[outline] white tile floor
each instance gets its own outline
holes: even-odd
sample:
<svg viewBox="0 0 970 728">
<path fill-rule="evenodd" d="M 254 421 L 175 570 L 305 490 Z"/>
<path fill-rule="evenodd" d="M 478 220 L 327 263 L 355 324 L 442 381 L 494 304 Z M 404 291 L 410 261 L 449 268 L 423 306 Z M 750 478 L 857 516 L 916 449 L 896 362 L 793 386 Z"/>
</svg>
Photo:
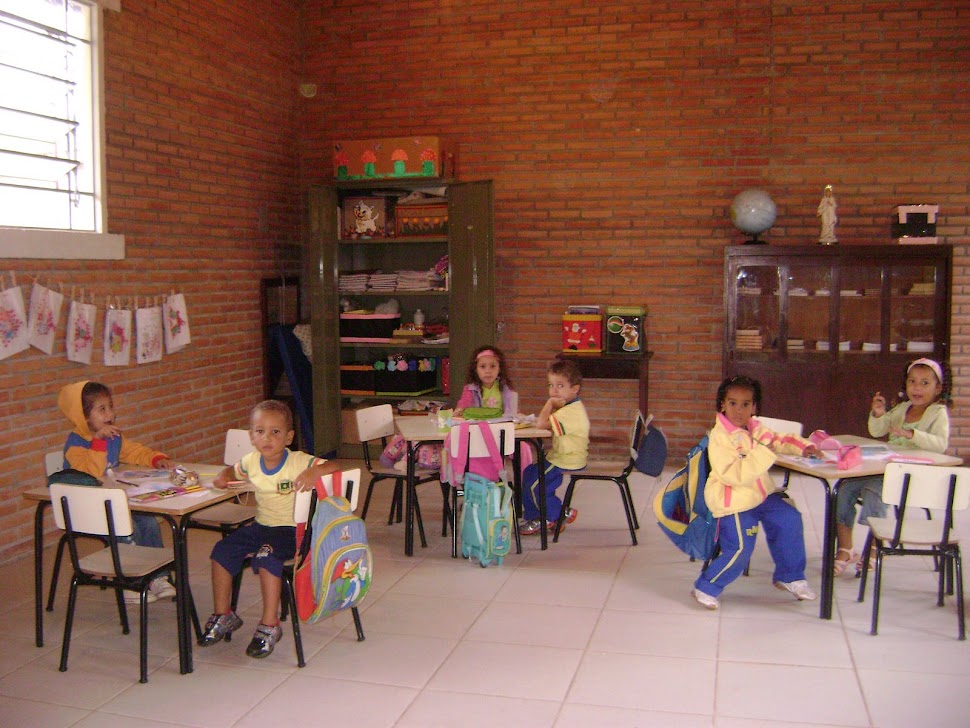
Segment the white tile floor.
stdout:
<svg viewBox="0 0 970 728">
<path fill-rule="evenodd" d="M 855 602 L 856 580 L 838 579 L 834 620 L 819 621 L 817 602 L 799 602 L 770 587 L 771 563 L 763 542 L 758 545 L 750 573 L 726 590 L 718 613 L 701 609 L 687 594 L 698 569 L 670 545 L 655 525 L 650 504 L 658 480 L 640 477 L 633 491 L 641 519 L 640 546 L 631 547 L 616 491 L 588 482 L 576 491 L 580 517 L 547 552 L 539 551 L 537 537 L 525 539 L 525 553 L 486 569 L 450 556 L 450 540 L 440 537 L 440 494 L 434 482 L 421 489 L 430 546 L 405 559 L 402 525 L 386 526 L 389 486 L 382 484 L 367 523 L 376 561 L 374 588 L 361 612 L 367 641 L 356 643 L 349 615 L 303 628 L 308 666 L 297 669 L 289 629 L 272 657 L 257 662 L 243 653 L 258 616 L 256 579 L 245 578 L 241 613 L 247 624 L 234 641 L 195 651 L 195 673 L 182 677 L 178 672 L 173 603 L 151 605 L 149 683 L 137 683 L 137 635 L 122 636 L 109 597 L 89 590 L 81 596 L 67 673 L 57 671 L 67 585 L 63 579 L 54 613 L 47 615 L 45 648 L 33 645 L 32 564 L 29 558 L 0 568 L 0 597 L 7 623 L 0 659 L 0 726 L 140 726 L 254 727 L 303 725 L 438 726 L 636 726 L 744 728 L 787 726 L 967 727 L 970 723 L 970 642 L 958 642 L 954 600 L 941 610 L 935 606 L 935 578 L 929 563 L 913 557 L 888 562 L 879 636 L 868 635 L 871 600 Z M 818 589 L 822 493 L 814 481 L 795 479 L 790 489 L 804 512 L 809 559 L 808 580 Z M 210 606 L 208 552 L 213 535 L 195 531 L 191 540 L 192 583 L 203 619 Z M 963 514 L 957 531 L 970 534 L 970 518 Z"/>
</svg>

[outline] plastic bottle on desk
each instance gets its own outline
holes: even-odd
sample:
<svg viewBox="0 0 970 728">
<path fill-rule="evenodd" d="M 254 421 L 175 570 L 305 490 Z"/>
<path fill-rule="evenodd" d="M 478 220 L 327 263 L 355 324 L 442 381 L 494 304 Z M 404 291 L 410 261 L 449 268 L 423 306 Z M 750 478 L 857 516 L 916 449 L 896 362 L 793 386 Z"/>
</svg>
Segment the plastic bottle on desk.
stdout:
<svg viewBox="0 0 970 728">
<path fill-rule="evenodd" d="M 413 316 L 413 322 L 416 327 L 421 328 L 424 326 L 426 320 L 425 315 L 421 309 L 417 309 Z"/>
</svg>

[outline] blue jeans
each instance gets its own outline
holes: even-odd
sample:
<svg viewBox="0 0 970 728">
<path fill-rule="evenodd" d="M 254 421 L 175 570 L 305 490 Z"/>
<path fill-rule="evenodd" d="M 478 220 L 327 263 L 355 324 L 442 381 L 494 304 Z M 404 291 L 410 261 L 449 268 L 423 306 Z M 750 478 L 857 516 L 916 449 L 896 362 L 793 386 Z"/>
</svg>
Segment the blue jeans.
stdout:
<svg viewBox="0 0 970 728">
<path fill-rule="evenodd" d="M 786 583 L 805 579 L 806 556 L 801 513 L 780 493 L 773 493 L 761 504 L 747 511 L 719 518 L 719 543 L 721 552 L 700 575 L 695 582 L 695 589 L 716 597 L 743 572 L 750 560 L 756 541 L 759 521 L 763 524 L 768 547 L 775 565 L 773 580 Z"/>
<path fill-rule="evenodd" d="M 525 520 L 536 520 L 540 517 L 538 503 L 539 495 L 538 486 L 539 482 L 538 463 L 532 463 L 524 469 L 522 477 L 522 488 L 523 516 Z M 562 500 L 556 495 L 556 491 L 562 483 L 564 473 L 577 471 L 566 471 L 546 461 L 545 465 L 544 480 L 546 494 L 547 516 L 547 521 L 559 521 L 562 509 Z"/>
<path fill-rule="evenodd" d="M 157 519 L 154 515 L 146 514 L 132 513 L 133 532 L 132 537 L 133 543 L 137 545 L 158 548 L 162 548 L 164 544 L 162 540 L 160 528 Z"/>
<path fill-rule="evenodd" d="M 868 517 L 873 516 L 880 518 L 886 516 L 887 508 L 882 499 L 882 491 L 883 475 L 873 475 L 844 481 L 840 485 L 836 502 L 836 518 L 837 524 L 847 526 L 851 528 L 854 524 L 856 513 L 856 504 L 861 494 L 862 502 L 862 508 L 859 517 L 859 523 L 864 525 L 868 523 Z"/>
</svg>

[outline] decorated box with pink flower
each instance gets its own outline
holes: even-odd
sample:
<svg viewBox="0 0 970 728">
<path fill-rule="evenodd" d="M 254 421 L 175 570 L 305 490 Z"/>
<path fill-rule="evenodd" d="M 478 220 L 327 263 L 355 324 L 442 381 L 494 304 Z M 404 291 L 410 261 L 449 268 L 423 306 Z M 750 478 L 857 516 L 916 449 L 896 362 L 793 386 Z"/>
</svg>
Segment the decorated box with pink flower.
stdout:
<svg viewBox="0 0 970 728">
<path fill-rule="evenodd" d="M 442 138 L 435 136 L 416 136 L 352 141 L 335 141 L 333 147 L 334 178 L 338 180 L 353 180 L 387 178 L 438 178 L 454 175 L 454 156 Z"/>
</svg>

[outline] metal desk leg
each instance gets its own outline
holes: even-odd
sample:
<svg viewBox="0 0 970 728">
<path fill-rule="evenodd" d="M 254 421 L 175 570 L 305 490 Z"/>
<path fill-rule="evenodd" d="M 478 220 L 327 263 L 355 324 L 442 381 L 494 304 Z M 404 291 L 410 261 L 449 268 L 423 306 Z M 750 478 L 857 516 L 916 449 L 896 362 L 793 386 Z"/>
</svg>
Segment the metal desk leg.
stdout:
<svg viewBox="0 0 970 728">
<path fill-rule="evenodd" d="M 43 516 L 45 508 L 51 505 L 48 501 L 41 501 L 36 505 L 34 523 L 34 561 L 35 583 L 35 642 L 37 647 L 43 647 L 43 568 L 42 564 L 43 558 Z"/>
<path fill-rule="evenodd" d="M 178 632 L 178 643 L 180 663 L 180 675 L 193 672 L 192 643 L 190 633 L 191 627 L 188 615 L 188 606 L 191 601 L 188 584 L 189 570 L 187 551 L 187 534 L 189 518 L 184 516 L 177 525 L 172 517 L 166 514 L 160 514 L 169 524 L 172 530 L 175 567 L 177 624 Z"/>
<path fill-rule="evenodd" d="M 546 467 L 544 453 L 540 442 L 536 441 L 536 459 L 538 470 L 538 504 L 540 523 L 540 540 L 541 550 L 546 550 L 548 546 L 547 511 L 547 498 L 545 482 L 545 473 Z"/>
<path fill-rule="evenodd" d="M 830 487 L 828 481 L 822 480 L 825 490 L 825 518 L 823 534 L 823 547 L 821 591 L 820 618 L 830 620 L 832 616 L 834 600 L 834 562 L 837 546 L 836 504 L 839 487 L 843 480 L 839 479 Z"/>
<path fill-rule="evenodd" d="M 415 465 L 417 448 L 409 440 L 407 444 L 406 479 L 404 496 L 405 502 L 405 556 L 413 556 L 414 544 L 414 514 L 412 494 L 415 488 Z"/>
</svg>

